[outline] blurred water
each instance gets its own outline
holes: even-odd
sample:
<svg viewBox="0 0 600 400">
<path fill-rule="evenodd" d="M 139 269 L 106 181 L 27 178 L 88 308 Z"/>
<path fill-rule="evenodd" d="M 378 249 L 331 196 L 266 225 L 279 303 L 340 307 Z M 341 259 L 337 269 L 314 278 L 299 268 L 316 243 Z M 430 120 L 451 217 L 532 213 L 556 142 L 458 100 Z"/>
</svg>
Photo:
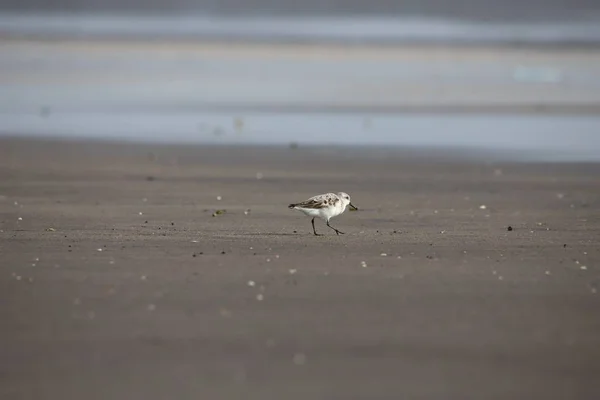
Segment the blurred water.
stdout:
<svg viewBox="0 0 600 400">
<path fill-rule="evenodd" d="M 530 0 L 526 2 L 519 0 L 371 0 L 241 0 L 171 0 L 167 2 L 163 0 L 36 0 L 3 0 L 0 6 L 0 10 L 45 12 L 56 11 L 75 13 L 82 12 L 135 14 L 143 12 L 161 15 L 180 15 L 201 14 L 219 16 L 266 16 L 270 17 L 289 16 L 326 16 L 335 15 L 358 16 L 418 16 L 455 18 L 493 22 L 522 21 L 550 21 L 573 20 L 592 15 L 598 15 L 600 6 L 596 0 Z"/>
<path fill-rule="evenodd" d="M 417 15 L 373 16 L 344 16 L 341 9 L 341 15 L 311 16 L 279 16 L 275 18 L 270 16 L 176 15 L 113 14 L 59 13 L 20 13 L 8 12 L 0 13 L 0 35 L 10 36 L 77 37 L 83 38 L 100 37 L 174 38 L 189 38 L 241 40 L 362 43 L 449 43 L 560 44 L 568 43 L 589 44 L 600 44 L 600 13 L 584 15 L 576 19 L 566 18 L 549 21 L 529 21 L 507 20 L 494 22 L 442 17 L 425 17 Z"/>
<path fill-rule="evenodd" d="M 308 46 L 270 43 L 238 44 L 198 40 L 212 34 L 275 37 L 353 40 L 414 37 L 443 39 L 513 40 L 510 35 L 542 41 L 569 37 L 594 38 L 600 27 L 568 22 L 567 31 L 553 30 L 563 22 L 523 24 L 524 32 L 508 24 L 494 24 L 417 20 L 321 18 L 269 19 L 222 17 L 216 18 L 136 17 L 53 15 L 0 15 L 0 78 L 0 135 L 36 136 L 228 144 L 339 144 L 393 146 L 448 146 L 528 152 L 529 159 L 573 160 L 600 160 L 600 52 L 593 48 L 446 47 Z M 116 35 L 140 35 L 143 40 L 106 39 Z M 41 34 L 44 40 L 22 39 L 20 35 Z M 196 38 L 191 41 L 177 40 L 182 34 Z M 104 40 L 86 40 L 96 35 L 104 36 Z M 58 34 L 61 40 L 45 40 Z M 167 40 L 149 40 L 154 35 Z"/>
</svg>

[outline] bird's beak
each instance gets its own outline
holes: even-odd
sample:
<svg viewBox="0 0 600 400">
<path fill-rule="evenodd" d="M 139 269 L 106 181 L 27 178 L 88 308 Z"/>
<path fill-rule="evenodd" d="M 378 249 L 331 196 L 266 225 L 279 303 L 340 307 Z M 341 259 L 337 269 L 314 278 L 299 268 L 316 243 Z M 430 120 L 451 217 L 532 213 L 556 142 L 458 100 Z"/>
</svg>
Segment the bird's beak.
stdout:
<svg viewBox="0 0 600 400">
<path fill-rule="evenodd" d="M 355 211 L 356 211 L 359 209 L 351 203 L 349 203 L 350 208 Z"/>
</svg>

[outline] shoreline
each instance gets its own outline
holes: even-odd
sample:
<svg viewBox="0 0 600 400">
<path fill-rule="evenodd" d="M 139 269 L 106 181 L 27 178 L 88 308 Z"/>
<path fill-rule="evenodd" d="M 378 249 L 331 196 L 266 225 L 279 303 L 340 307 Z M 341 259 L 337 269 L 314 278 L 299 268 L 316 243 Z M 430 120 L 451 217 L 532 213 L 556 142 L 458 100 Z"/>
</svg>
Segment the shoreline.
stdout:
<svg viewBox="0 0 600 400">
<path fill-rule="evenodd" d="M 48 44 L 65 46 L 82 44 L 113 48 L 150 48 L 154 51 L 167 51 L 198 50 L 207 51 L 211 54 L 218 54 L 219 52 L 273 50 L 284 51 L 277 56 L 293 56 L 297 50 L 307 50 L 314 55 L 357 55 L 370 57 L 387 53 L 409 51 L 413 54 L 419 55 L 421 51 L 429 54 L 433 51 L 438 51 L 440 55 L 447 55 L 449 51 L 464 51 L 495 55 L 499 51 L 506 54 L 521 53 L 525 56 L 531 51 L 542 54 L 582 54 L 592 50 L 597 58 L 600 48 L 600 40 L 596 42 L 525 42 L 521 43 L 512 41 L 500 42 L 481 42 L 421 40 L 344 40 L 340 39 L 320 40 L 284 38 L 243 38 L 219 36 L 159 36 L 110 34 L 106 35 L 44 34 L 17 34 L 17 33 L 0 32 L 0 41 L 10 44 Z"/>
<path fill-rule="evenodd" d="M 219 46 L 286 46 L 324 48 L 355 49 L 371 49 L 375 47 L 380 50 L 395 49 L 410 49 L 421 48 L 434 50 L 439 49 L 463 49 L 470 50 L 483 49 L 507 50 L 563 51 L 598 51 L 600 47 L 600 39 L 596 40 L 570 39 L 547 41 L 491 40 L 485 41 L 478 40 L 406 39 L 346 39 L 324 38 L 315 39 L 295 37 L 268 38 L 259 36 L 255 37 L 244 37 L 221 35 L 210 36 L 187 35 L 113 34 L 50 34 L 46 33 L 34 34 L 6 33 L 0 32 L 0 40 L 7 41 L 56 42 L 70 42 L 107 43 L 111 42 L 126 43 L 130 45 L 147 43 L 168 45 L 172 44 L 183 45 L 181 44 Z"/>
<path fill-rule="evenodd" d="M 547 152 L 508 148 L 493 149 L 484 147 L 460 145 L 451 146 L 443 145 L 431 145 L 397 144 L 391 145 L 369 144 L 300 144 L 296 142 L 286 143 L 232 143 L 202 142 L 190 140 L 170 141 L 153 140 L 148 138 L 88 137 L 89 138 L 53 135 L 0 135 L 0 143 L 25 147 L 30 144 L 37 146 L 41 144 L 54 145 L 63 144 L 69 146 L 86 146 L 94 145 L 118 148 L 118 147 L 133 148 L 137 147 L 183 149 L 187 147 L 194 149 L 214 149 L 222 151 L 232 150 L 237 151 L 243 150 L 254 151 L 307 151 L 313 153 L 334 154 L 345 157 L 351 156 L 366 159 L 389 157 L 404 157 L 415 163 L 428 163 L 430 157 L 446 162 L 461 163 L 467 162 L 512 163 L 523 165 L 592 165 L 600 164 L 600 159 L 593 159 L 572 157 L 572 153 L 555 159 L 550 159 Z"/>
</svg>

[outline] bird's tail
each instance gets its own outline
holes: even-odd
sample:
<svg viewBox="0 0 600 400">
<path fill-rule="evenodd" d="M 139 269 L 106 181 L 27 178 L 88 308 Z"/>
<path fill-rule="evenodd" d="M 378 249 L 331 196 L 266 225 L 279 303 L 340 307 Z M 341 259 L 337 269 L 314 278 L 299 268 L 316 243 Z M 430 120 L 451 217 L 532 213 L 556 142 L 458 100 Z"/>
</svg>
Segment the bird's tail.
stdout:
<svg viewBox="0 0 600 400">
<path fill-rule="evenodd" d="M 292 209 L 296 207 L 296 204 L 291 204 L 287 207 L 290 209 Z"/>
</svg>

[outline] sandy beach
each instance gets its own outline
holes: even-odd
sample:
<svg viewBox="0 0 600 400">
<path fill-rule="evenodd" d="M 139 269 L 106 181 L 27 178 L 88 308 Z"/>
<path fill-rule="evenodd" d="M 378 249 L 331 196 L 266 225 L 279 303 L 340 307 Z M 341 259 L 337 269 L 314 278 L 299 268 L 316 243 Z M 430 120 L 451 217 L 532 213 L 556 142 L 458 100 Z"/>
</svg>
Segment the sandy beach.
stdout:
<svg viewBox="0 0 600 400">
<path fill-rule="evenodd" d="M 171 146 L 5 139 L 0 139 L 0 308 L 0 398 L 5 399 L 497 399 L 595 399 L 600 397 L 600 192 L 600 164 L 485 162 L 458 154 L 422 150 L 366 151 L 326 148 Z M 346 190 L 361 211 L 348 212 L 331 222 L 346 235 L 338 236 L 318 222 L 321 237 L 312 236 L 309 219 L 285 206 L 319 192 Z"/>
</svg>

